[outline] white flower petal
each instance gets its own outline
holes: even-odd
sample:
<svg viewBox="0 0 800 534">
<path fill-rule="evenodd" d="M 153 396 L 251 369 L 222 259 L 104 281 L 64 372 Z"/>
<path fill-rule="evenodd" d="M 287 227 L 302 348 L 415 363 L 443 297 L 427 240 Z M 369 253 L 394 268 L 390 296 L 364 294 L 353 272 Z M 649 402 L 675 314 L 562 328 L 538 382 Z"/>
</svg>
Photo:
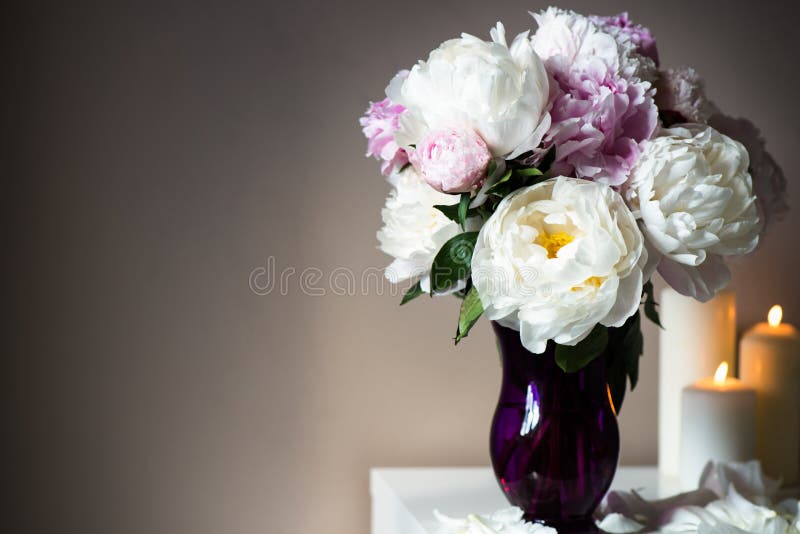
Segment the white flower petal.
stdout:
<svg viewBox="0 0 800 534">
<path fill-rule="evenodd" d="M 643 531 L 645 526 L 629 518 L 617 513 L 611 513 L 596 525 L 604 532 L 611 534 L 621 534 L 638 533 Z"/>
<path fill-rule="evenodd" d="M 681 293 L 705 301 L 727 285 L 731 275 L 720 257 L 750 253 L 756 246 L 762 226 L 748 170 L 748 155 L 743 145 L 706 126 L 695 124 L 685 124 L 662 132 L 648 143 L 639 161 L 632 171 L 630 183 L 625 192 L 631 209 L 641 220 L 641 225 L 649 246 L 662 256 L 658 269 L 671 286 Z"/>
<path fill-rule="evenodd" d="M 386 205 L 382 211 L 383 225 L 377 234 L 381 250 L 395 259 L 386 269 L 385 275 L 393 284 L 424 275 L 429 271 L 435 255 L 445 242 L 460 232 L 458 225 L 432 206 L 439 204 L 450 205 L 458 202 L 458 196 L 444 194 L 436 191 L 423 181 L 411 167 L 403 171 L 394 173 L 389 178 L 389 182 L 395 187 L 386 200 Z"/>
<path fill-rule="evenodd" d="M 702 302 L 706 302 L 712 299 L 717 292 L 726 287 L 730 280 L 730 271 L 720 257 L 711 254 L 708 259 L 696 267 L 683 264 L 673 261 L 665 256 L 659 264 L 658 271 L 667 283 L 681 294 L 692 297 Z"/>
<path fill-rule="evenodd" d="M 637 267 L 626 277 L 620 280 L 617 292 L 617 298 L 612 308 L 606 316 L 600 323 L 609 327 L 619 327 L 623 325 L 627 319 L 637 311 L 640 305 L 642 292 L 643 280 L 643 272 Z"/>
<path fill-rule="evenodd" d="M 407 107 L 395 136 L 401 147 L 408 148 L 429 131 L 451 128 L 472 129 L 483 138 L 493 155 L 508 159 L 537 147 L 546 129 L 539 128 L 545 118 L 549 101 L 549 79 L 542 62 L 533 50 L 526 32 L 516 37 L 509 49 L 504 28 L 499 22 L 491 31 L 492 41 L 487 42 L 465 33 L 460 38 L 447 41 L 431 53 L 427 61 L 423 61 L 414 66 L 405 80 L 394 81 L 387 89 L 387 94 L 393 102 Z"/>
<path fill-rule="evenodd" d="M 544 352 L 548 340 L 567 345 L 575 345 L 587 336 L 598 323 L 619 326 L 638 309 L 642 288 L 643 238 L 635 219 L 620 196 L 608 186 L 574 178 L 557 177 L 517 191 L 505 198 L 480 231 L 472 261 L 472 278 L 488 318 L 519 331 L 522 344 L 533 353 Z"/>
<path fill-rule="evenodd" d="M 555 529 L 536 523 L 524 521 L 522 510 L 515 507 L 497 511 L 489 515 L 470 514 L 465 518 L 453 518 L 443 515 L 436 509 L 433 513 L 439 524 L 436 534 L 557 534 Z"/>
</svg>

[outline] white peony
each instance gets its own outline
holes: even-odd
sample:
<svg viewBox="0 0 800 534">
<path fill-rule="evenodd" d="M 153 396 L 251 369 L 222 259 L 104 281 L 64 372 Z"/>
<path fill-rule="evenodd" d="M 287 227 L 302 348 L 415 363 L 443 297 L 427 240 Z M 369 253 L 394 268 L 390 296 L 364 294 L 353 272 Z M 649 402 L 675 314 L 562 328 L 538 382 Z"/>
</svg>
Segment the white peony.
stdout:
<svg viewBox="0 0 800 534">
<path fill-rule="evenodd" d="M 597 323 L 618 328 L 637 310 L 641 299 L 643 275 L 639 260 L 644 261 L 643 238 L 633 215 L 626 206 L 621 196 L 608 186 L 574 178 L 557 177 L 514 192 L 502 201 L 480 232 L 472 261 L 472 278 L 488 318 L 520 331 L 521 342 L 530 352 L 543 353 L 549 340 L 573 346 L 586 337 Z"/>
<path fill-rule="evenodd" d="M 637 534 L 643 532 L 646 527 L 640 523 L 621 514 L 617 513 L 610 513 L 597 523 L 597 525 L 601 532 L 615 534 Z"/>
<path fill-rule="evenodd" d="M 693 506 L 681 507 L 671 513 L 670 522 L 662 527 L 661 532 L 688 534 L 800 534 L 797 526 L 790 523 L 790 518 L 782 517 L 775 510 L 754 504 L 740 495 L 732 484 L 725 498 L 712 502 L 705 507 Z"/>
<path fill-rule="evenodd" d="M 489 515 L 470 514 L 465 518 L 451 518 L 444 515 L 435 510 L 434 515 L 439 523 L 436 534 L 557 534 L 556 530 L 538 523 L 524 521 L 522 510 L 516 507 L 503 509 Z"/>
<path fill-rule="evenodd" d="M 703 301 L 710 299 L 730 281 L 730 273 L 722 257 L 750 253 L 757 246 L 761 224 L 748 167 L 748 154 L 743 145 L 709 127 L 695 124 L 688 124 L 666 130 L 648 143 L 640 160 L 634 168 L 626 195 L 632 209 L 640 221 L 649 246 L 663 256 L 658 264 L 658 272 L 676 291 Z"/>
<path fill-rule="evenodd" d="M 415 144 L 429 131 L 456 128 L 474 130 L 483 138 L 493 155 L 511 159 L 538 146 L 544 133 L 550 125 L 547 109 L 549 94 L 548 78 L 541 60 L 534 52 L 527 37 L 527 32 L 517 36 L 509 48 L 507 44 L 503 25 L 499 23 L 491 32 L 492 42 L 487 42 L 468 34 L 445 42 L 431 53 L 427 61 L 421 61 L 412 68 L 407 78 L 396 77 L 387 89 L 387 96 L 394 102 L 407 108 L 401 119 L 400 130 L 395 133 L 395 138 L 404 147 Z"/>
<path fill-rule="evenodd" d="M 389 180 L 394 188 L 391 192 L 382 211 L 383 226 L 377 234 L 381 250 L 396 259 L 385 269 L 385 276 L 392 284 L 421 276 L 425 278 L 431 267 L 434 258 L 442 245 L 461 231 L 458 225 L 432 206 L 437 205 L 449 205 L 459 202 L 459 197 L 438 192 L 428 185 L 416 172 L 412 167 L 407 167 L 404 171 L 391 174 Z"/>
<path fill-rule="evenodd" d="M 647 501 L 635 490 L 626 491 L 612 490 L 605 496 L 599 513 L 604 519 L 599 525 L 604 532 L 619 534 L 634 532 L 655 532 L 669 524 L 669 532 L 697 532 L 703 515 L 711 516 L 720 509 L 720 502 L 744 504 L 744 508 L 756 514 L 746 514 L 745 524 L 765 513 L 770 516 L 776 515 L 760 507 L 768 506 L 779 487 L 781 481 L 768 478 L 763 472 L 759 461 L 753 460 L 746 462 L 708 462 L 701 476 L 698 489 L 663 499 Z M 797 517 L 796 501 L 789 500 L 782 503 L 774 509 L 779 513 L 791 517 Z M 736 492 L 736 496 L 731 495 L 732 490 Z"/>
<path fill-rule="evenodd" d="M 656 68 L 653 60 L 638 53 L 636 44 L 631 40 L 604 30 L 589 18 L 573 11 L 554 7 L 550 7 L 539 13 L 531 13 L 539 27 L 531 39 L 535 52 L 542 60 L 555 63 L 554 70 L 567 70 L 571 68 L 590 69 L 592 63 L 602 62 L 606 68 L 627 78 L 637 78 L 648 81 L 654 81 L 656 77 Z"/>
</svg>

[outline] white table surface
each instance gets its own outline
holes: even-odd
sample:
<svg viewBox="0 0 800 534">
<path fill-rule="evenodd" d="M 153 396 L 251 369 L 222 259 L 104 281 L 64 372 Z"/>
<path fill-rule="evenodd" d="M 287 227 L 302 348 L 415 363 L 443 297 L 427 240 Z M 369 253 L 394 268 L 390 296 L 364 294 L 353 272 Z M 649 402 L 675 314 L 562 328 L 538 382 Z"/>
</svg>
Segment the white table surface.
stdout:
<svg viewBox="0 0 800 534">
<path fill-rule="evenodd" d="M 501 492 L 490 467 L 473 467 L 469 468 L 372 468 L 370 474 L 370 489 L 372 500 L 372 534 L 432 534 L 437 524 L 432 514 L 434 508 L 451 517 L 464 517 L 471 513 L 485 514 L 510 506 Z M 677 480 L 661 477 L 656 467 L 629 467 L 618 468 L 612 488 L 618 490 L 639 489 L 644 497 L 651 499 L 666 497 L 679 493 L 679 484 Z"/>
</svg>

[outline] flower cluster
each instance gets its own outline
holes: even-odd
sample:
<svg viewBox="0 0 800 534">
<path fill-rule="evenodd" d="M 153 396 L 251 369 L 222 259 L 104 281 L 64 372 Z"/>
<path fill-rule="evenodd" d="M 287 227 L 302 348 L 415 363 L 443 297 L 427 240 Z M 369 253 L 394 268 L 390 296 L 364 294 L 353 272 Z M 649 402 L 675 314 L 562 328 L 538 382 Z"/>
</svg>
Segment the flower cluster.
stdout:
<svg viewBox="0 0 800 534">
<path fill-rule="evenodd" d="M 769 479 L 763 472 L 758 460 L 745 462 L 708 462 L 702 474 L 698 489 L 668 498 L 652 501 L 645 500 L 637 491 L 610 491 L 605 498 L 597 514 L 603 519 L 597 523 L 602 532 L 622 534 L 660 532 L 691 534 L 698 533 L 775 534 L 800 534 L 800 501 L 793 499 L 777 500 L 780 480 Z"/>
<path fill-rule="evenodd" d="M 540 27 L 531 40 L 534 50 L 545 62 L 548 71 L 556 82 L 554 89 L 556 96 L 551 109 L 552 125 L 546 136 L 546 144 L 557 146 L 554 170 L 559 173 L 598 181 L 615 186 L 621 185 L 641 154 L 643 143 L 651 137 L 657 125 L 657 110 L 653 98 L 655 93 L 649 80 L 655 68 L 652 60 L 640 54 L 629 34 L 612 25 L 617 31 L 606 31 L 586 17 L 556 8 L 551 8 L 534 16 Z"/>
<path fill-rule="evenodd" d="M 402 302 L 424 293 L 457 295 L 462 298 L 456 341 L 464 337 L 481 314 L 519 332 L 523 346 L 537 354 L 550 347 L 577 347 L 583 365 L 611 339 L 625 339 L 631 350 L 640 350 L 639 310 L 643 300 L 645 314 L 658 321 L 650 277 L 657 271 L 675 290 L 705 302 L 731 279 L 725 259 L 750 253 L 758 244 L 765 226 L 786 212 L 785 179 L 757 129 L 748 121 L 724 116 L 707 97 L 702 79 L 692 68 L 662 68 L 653 34 L 631 21 L 626 13 L 610 17 L 588 16 L 551 7 L 533 15 L 537 28 L 508 40 L 501 22 L 491 29 L 489 41 L 467 34 L 444 42 L 425 59 L 390 80 L 385 99 L 371 105 L 360 123 L 368 140 L 367 155 L 377 157 L 393 188 L 382 213 L 384 225 L 378 234 L 381 249 L 395 259 L 385 273 L 391 281 L 416 280 Z"/>
</svg>

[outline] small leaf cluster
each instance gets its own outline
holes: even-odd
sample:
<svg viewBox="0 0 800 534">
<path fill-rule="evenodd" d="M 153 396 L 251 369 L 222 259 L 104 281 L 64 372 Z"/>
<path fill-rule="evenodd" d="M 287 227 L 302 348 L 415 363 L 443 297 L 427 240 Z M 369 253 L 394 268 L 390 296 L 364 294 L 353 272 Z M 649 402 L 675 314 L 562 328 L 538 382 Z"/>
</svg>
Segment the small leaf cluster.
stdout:
<svg viewBox="0 0 800 534">
<path fill-rule="evenodd" d="M 607 354 L 606 367 L 607 382 L 611 399 L 617 413 L 620 412 L 629 382 L 631 392 L 636 388 L 639 376 L 639 359 L 643 353 L 644 342 L 641 327 L 641 315 L 638 311 L 617 328 L 605 327 L 598 324 L 585 339 L 574 346 L 557 345 L 555 355 L 557 364 L 566 372 L 577 372 L 602 354 Z M 657 310 L 658 304 L 654 299 L 654 291 L 652 282 L 648 280 L 643 287 L 642 302 L 645 314 L 652 322 L 661 327 L 660 319 Z"/>
<path fill-rule="evenodd" d="M 430 295 L 451 292 L 462 300 L 460 308 L 456 333 L 454 340 L 456 344 L 466 336 L 482 314 L 483 309 L 477 290 L 473 287 L 470 275 L 471 260 L 478 234 L 476 231 L 467 231 L 469 218 L 478 217 L 484 222 L 493 214 L 501 200 L 518 189 L 539 183 L 547 178 L 547 173 L 555 158 L 555 149 L 553 148 L 542 157 L 537 166 L 533 167 L 524 163 L 532 154 L 525 154 L 516 160 L 505 162 L 505 172 L 491 182 L 484 185 L 486 200 L 479 206 L 469 207 L 474 197 L 472 193 L 462 193 L 458 203 L 450 205 L 439 205 L 433 206 L 451 220 L 459 224 L 463 232 L 453 237 L 444 244 L 435 256 L 430 273 Z M 423 294 L 422 286 L 418 281 L 402 298 L 401 306 Z M 486 175 L 491 178 L 496 175 L 497 167 L 493 160 Z M 462 285 L 462 289 L 454 290 Z"/>
</svg>

